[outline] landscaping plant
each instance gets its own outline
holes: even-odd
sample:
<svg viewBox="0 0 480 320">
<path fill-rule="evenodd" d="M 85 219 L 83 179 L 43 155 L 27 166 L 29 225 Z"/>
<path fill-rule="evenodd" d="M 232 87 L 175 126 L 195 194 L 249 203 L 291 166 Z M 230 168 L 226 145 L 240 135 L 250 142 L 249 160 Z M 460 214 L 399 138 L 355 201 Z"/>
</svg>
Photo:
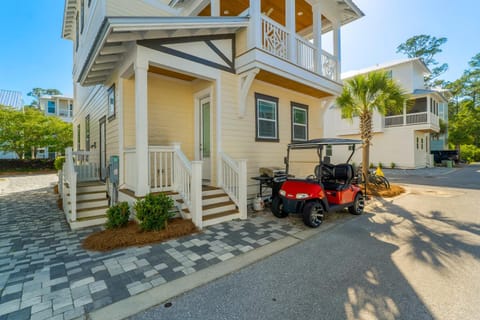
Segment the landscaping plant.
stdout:
<svg viewBox="0 0 480 320">
<path fill-rule="evenodd" d="M 110 207 L 107 211 L 107 221 L 106 225 L 107 229 L 120 228 L 126 226 L 129 220 L 130 214 L 130 210 L 128 202 L 120 202 Z"/>
<path fill-rule="evenodd" d="M 60 157 L 56 157 L 54 162 L 54 166 L 57 171 L 63 169 L 63 165 L 65 162 L 65 156 L 58 156 Z"/>
<path fill-rule="evenodd" d="M 392 161 L 390 165 L 391 169 L 394 169 L 396 166 L 397 165 L 393 162 Z"/>
<path fill-rule="evenodd" d="M 149 194 L 143 199 L 139 200 L 135 203 L 134 208 L 136 212 L 136 216 L 140 222 L 140 226 L 142 230 L 148 231 L 155 230 L 160 230 L 166 228 L 169 219 L 172 218 L 174 214 L 170 212 L 174 205 L 173 200 L 165 194 L 161 194 L 155 195 Z"/>
</svg>

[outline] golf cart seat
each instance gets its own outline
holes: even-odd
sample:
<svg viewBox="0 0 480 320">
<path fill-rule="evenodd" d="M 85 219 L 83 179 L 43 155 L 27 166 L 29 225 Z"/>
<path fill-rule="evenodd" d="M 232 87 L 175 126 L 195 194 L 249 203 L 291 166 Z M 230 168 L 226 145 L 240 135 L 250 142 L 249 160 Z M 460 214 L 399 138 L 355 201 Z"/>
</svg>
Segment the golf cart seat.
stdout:
<svg viewBox="0 0 480 320">
<path fill-rule="evenodd" d="M 354 174 L 353 166 L 349 164 L 340 164 L 333 167 L 333 176 L 331 180 L 323 182 L 324 188 L 328 190 L 333 190 L 340 191 L 345 189 L 350 186 L 351 182 L 353 178 Z"/>
</svg>

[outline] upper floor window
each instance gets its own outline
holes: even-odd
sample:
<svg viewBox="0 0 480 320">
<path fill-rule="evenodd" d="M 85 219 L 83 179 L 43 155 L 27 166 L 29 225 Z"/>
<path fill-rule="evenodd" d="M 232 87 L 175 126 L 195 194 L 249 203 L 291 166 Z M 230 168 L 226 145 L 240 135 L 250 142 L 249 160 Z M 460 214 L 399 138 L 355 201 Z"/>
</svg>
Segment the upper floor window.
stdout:
<svg viewBox="0 0 480 320">
<path fill-rule="evenodd" d="M 81 18 L 81 30 L 80 28 L 81 33 L 83 33 L 85 22 L 85 9 L 84 0 L 81 0 L 81 4 L 80 8 L 81 8 L 80 12 Z"/>
<path fill-rule="evenodd" d="M 79 123 L 77 126 L 77 150 L 80 150 L 81 148 L 81 127 Z"/>
<path fill-rule="evenodd" d="M 90 150 L 90 115 L 87 115 L 85 118 L 85 150 L 88 151 Z"/>
<path fill-rule="evenodd" d="M 47 100 L 47 112 L 50 114 L 56 114 L 56 105 L 55 101 L 53 101 L 49 100 L 48 102 Z"/>
<path fill-rule="evenodd" d="M 108 119 L 111 120 L 115 118 L 116 107 L 115 104 L 115 85 L 112 85 L 108 90 L 108 95 L 107 93 L 108 99 Z"/>
<path fill-rule="evenodd" d="M 255 93 L 256 107 L 256 141 L 279 141 L 278 132 L 278 98 L 273 97 L 257 93 Z"/>
<path fill-rule="evenodd" d="M 387 72 L 386 70 L 386 74 L 388 78 L 392 79 L 393 77 L 393 71 L 392 70 L 388 70 Z"/>
<path fill-rule="evenodd" d="M 308 106 L 307 106 L 292 102 L 291 104 L 292 134 L 292 141 L 304 141 L 308 140 Z"/>
</svg>

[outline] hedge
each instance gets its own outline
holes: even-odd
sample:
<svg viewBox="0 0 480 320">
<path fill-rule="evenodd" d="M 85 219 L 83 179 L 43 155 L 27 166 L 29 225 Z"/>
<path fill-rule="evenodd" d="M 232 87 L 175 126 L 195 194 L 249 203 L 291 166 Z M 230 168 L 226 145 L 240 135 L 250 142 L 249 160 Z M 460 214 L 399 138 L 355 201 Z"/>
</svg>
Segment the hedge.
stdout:
<svg viewBox="0 0 480 320">
<path fill-rule="evenodd" d="M 30 169 L 34 170 L 49 169 L 54 169 L 54 159 L 0 159 L 0 171 L 5 171 L 26 170 Z"/>
</svg>

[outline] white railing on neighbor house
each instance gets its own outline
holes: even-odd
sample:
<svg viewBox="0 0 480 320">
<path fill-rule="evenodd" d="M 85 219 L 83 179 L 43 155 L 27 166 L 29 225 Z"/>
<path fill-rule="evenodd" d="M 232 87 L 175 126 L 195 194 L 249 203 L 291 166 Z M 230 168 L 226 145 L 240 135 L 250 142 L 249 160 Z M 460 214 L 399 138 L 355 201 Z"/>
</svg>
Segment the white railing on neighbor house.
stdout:
<svg viewBox="0 0 480 320">
<path fill-rule="evenodd" d="M 409 113 L 400 115 L 388 116 L 385 117 L 385 127 L 400 126 L 411 125 L 422 124 L 426 124 L 428 123 L 434 126 L 439 126 L 439 120 L 438 116 L 433 113 L 429 112 L 419 112 L 417 113 Z"/>
<path fill-rule="evenodd" d="M 298 35 L 295 35 L 295 42 L 296 48 L 291 48 L 296 50 L 295 58 L 292 62 L 305 69 L 319 74 L 334 81 L 338 81 L 338 61 L 336 57 L 324 50 L 320 50 L 311 42 Z M 290 32 L 282 25 L 262 14 L 261 16 L 262 30 L 262 48 L 273 55 L 286 60 L 290 60 L 289 55 L 289 40 Z M 321 54 L 321 65 L 316 67 L 317 61 L 316 56 Z"/>
<path fill-rule="evenodd" d="M 95 157 L 95 153 L 92 151 L 76 151 L 72 153 L 75 170 L 78 174 L 78 181 L 82 182 L 87 181 L 99 181 L 99 167 L 96 161 L 93 161 Z"/>
<path fill-rule="evenodd" d="M 221 155 L 221 182 L 222 186 L 225 191 L 235 203 L 239 209 L 241 218 L 246 220 L 247 216 L 247 160 L 234 160 L 227 155 L 223 153 Z"/>
<path fill-rule="evenodd" d="M 62 195 L 63 209 L 67 219 L 67 221 L 76 221 L 76 197 L 77 177 L 77 173 L 74 165 L 72 148 L 70 147 L 66 149 L 65 157 L 65 161 L 63 165 L 61 183 L 62 181 Z"/>
</svg>

